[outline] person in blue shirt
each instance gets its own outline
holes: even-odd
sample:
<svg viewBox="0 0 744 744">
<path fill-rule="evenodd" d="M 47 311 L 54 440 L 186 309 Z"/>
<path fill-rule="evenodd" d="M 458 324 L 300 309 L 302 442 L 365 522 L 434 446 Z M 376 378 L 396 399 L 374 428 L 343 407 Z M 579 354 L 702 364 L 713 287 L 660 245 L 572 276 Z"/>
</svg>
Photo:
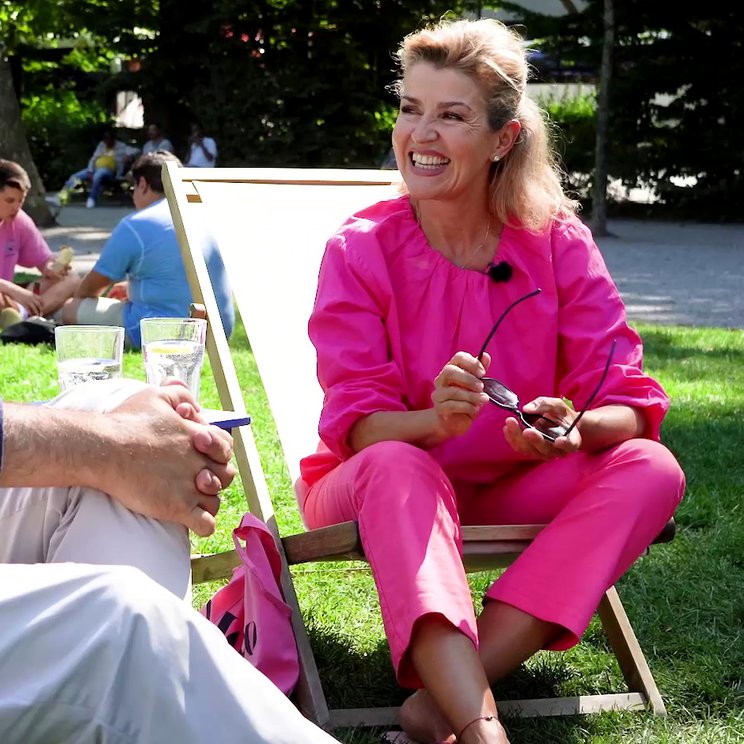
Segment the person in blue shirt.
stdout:
<svg viewBox="0 0 744 744">
<path fill-rule="evenodd" d="M 192 298 L 170 210 L 164 195 L 161 173 L 163 164 L 170 160 L 178 162 L 175 156 L 165 151 L 142 155 L 131 168 L 134 182 L 133 201 L 138 211 L 124 218 L 113 231 L 93 269 L 83 278 L 75 294 L 62 308 L 62 322 L 66 324 L 117 325 L 125 328 L 127 344 L 135 349 L 141 346 L 140 319 L 150 317 L 187 317 Z M 226 334 L 230 336 L 234 326 L 234 311 L 231 292 L 219 252 L 212 238 L 206 233 L 191 237 L 200 241 Z M 126 291 L 101 297 L 105 290 L 126 278 Z"/>
</svg>

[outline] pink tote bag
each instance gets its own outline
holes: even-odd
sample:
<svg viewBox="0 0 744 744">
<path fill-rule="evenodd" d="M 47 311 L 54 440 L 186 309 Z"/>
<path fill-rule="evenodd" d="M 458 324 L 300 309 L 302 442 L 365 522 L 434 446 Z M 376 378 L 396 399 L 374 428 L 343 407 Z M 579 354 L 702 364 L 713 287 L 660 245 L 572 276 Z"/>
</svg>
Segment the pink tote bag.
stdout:
<svg viewBox="0 0 744 744">
<path fill-rule="evenodd" d="M 299 674 L 298 654 L 291 623 L 291 610 L 283 599 L 280 587 L 281 559 L 273 536 L 265 524 L 250 513 L 246 513 L 233 533 L 233 540 L 242 564 L 234 569 L 232 578 L 226 586 L 217 591 L 201 612 L 222 631 L 231 645 L 287 695 L 291 693 L 297 682 Z"/>
</svg>

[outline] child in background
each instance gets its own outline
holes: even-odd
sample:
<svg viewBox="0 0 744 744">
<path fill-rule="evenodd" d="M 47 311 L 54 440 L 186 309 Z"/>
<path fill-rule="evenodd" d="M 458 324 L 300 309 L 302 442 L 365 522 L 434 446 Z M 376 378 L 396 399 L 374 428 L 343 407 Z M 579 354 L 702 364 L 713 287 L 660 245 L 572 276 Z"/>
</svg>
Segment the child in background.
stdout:
<svg viewBox="0 0 744 744">
<path fill-rule="evenodd" d="M 58 257 L 52 252 L 32 220 L 21 208 L 30 189 L 30 180 L 25 170 L 14 161 L 0 160 L 0 328 L 5 328 L 30 316 L 47 316 L 57 311 L 68 298 L 72 296 L 79 282 L 79 278 L 71 272 L 71 253 L 65 252 Z M 38 269 L 41 273 L 40 281 L 31 287 L 24 287 L 14 283 L 13 279 L 16 266 Z"/>
</svg>

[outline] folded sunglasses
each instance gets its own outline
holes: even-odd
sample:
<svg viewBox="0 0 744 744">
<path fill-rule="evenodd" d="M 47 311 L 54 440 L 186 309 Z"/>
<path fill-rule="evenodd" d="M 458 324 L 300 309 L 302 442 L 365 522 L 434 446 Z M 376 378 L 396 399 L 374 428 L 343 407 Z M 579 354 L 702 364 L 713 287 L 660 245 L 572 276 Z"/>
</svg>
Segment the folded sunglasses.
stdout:
<svg viewBox="0 0 744 744">
<path fill-rule="evenodd" d="M 517 419 L 523 427 L 536 430 L 549 442 L 554 442 L 559 436 L 569 436 L 591 405 L 605 381 L 614 353 L 617 339 L 613 339 L 609 354 L 602 374 L 598 384 L 580 412 L 568 426 L 540 414 L 525 412 L 521 408 L 519 399 L 516 393 L 497 379 L 488 377 L 480 378 L 484 385 L 484 391 L 492 403 L 515 414 Z M 516 300 L 508 306 L 497 320 L 486 338 L 477 357 L 480 361 L 488 345 L 499 326 L 507 315 L 515 306 L 524 301 L 540 294 L 539 288 Z"/>
</svg>

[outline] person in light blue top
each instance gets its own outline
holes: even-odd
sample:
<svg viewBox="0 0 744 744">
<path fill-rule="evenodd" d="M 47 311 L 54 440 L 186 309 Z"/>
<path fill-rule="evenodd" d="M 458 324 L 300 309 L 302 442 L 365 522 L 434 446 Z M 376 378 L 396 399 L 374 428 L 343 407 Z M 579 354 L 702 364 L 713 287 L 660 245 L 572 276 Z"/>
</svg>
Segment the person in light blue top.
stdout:
<svg viewBox="0 0 744 744">
<path fill-rule="evenodd" d="M 172 160 L 178 162 L 174 155 L 166 152 L 157 152 L 141 156 L 132 167 L 134 183 L 133 201 L 138 211 L 124 218 L 116 227 L 92 270 L 83 278 L 73 298 L 62 309 L 62 322 L 68 324 L 118 325 L 125 327 L 128 346 L 141 347 L 140 320 L 147 317 L 186 317 L 192 298 L 170 210 L 164 195 L 161 173 L 164 162 Z M 213 239 L 206 232 L 201 235 L 202 248 L 226 334 L 230 336 L 234 326 L 234 311 L 231 292 L 222 260 Z M 115 286 L 106 298 L 101 296 L 111 285 Z M 116 284 L 126 279 L 126 287 Z"/>
</svg>

